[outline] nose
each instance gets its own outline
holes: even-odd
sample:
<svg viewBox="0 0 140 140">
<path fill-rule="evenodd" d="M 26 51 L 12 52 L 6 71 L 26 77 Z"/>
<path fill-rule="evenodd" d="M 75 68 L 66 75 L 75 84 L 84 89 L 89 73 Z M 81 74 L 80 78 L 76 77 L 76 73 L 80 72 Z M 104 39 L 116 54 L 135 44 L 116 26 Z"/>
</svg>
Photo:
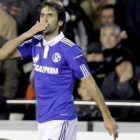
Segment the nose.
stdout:
<svg viewBox="0 0 140 140">
<path fill-rule="evenodd" d="M 108 35 L 106 38 L 106 42 L 109 42 L 110 41 L 110 37 Z"/>
<path fill-rule="evenodd" d="M 40 20 L 43 21 L 47 21 L 48 19 L 48 15 L 44 15 L 43 17 L 40 17 Z"/>
<path fill-rule="evenodd" d="M 44 18 L 46 22 L 48 19 L 48 15 L 45 15 Z"/>
</svg>

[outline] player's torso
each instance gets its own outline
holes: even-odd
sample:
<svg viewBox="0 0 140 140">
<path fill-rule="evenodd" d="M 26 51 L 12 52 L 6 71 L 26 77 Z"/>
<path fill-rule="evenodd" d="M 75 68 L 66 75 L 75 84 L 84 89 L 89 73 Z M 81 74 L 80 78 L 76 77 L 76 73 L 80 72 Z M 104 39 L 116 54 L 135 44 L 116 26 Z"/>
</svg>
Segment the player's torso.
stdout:
<svg viewBox="0 0 140 140">
<path fill-rule="evenodd" d="M 36 92 L 37 96 L 42 96 L 43 98 L 46 94 L 47 98 L 50 94 L 50 96 L 55 96 L 52 94 L 59 94 L 61 90 L 61 94 L 62 93 L 67 89 L 67 90 L 73 86 L 75 78 L 73 71 L 70 69 L 67 63 L 66 59 L 65 48 L 64 50 L 65 44 L 60 41 L 54 45 L 53 46 L 49 46 L 45 41 L 44 39 L 32 45 L 34 45 L 32 52 L 34 69 L 35 73 L 35 82 Z"/>
<path fill-rule="evenodd" d="M 62 42 L 61 41 L 56 44 L 52 46 L 45 45 L 40 42 L 35 45 L 35 43 L 32 51 L 33 61 L 35 74 L 35 78 L 36 98 L 38 103 L 38 107 L 39 121 L 51 120 L 54 119 L 72 119 L 76 117 L 75 111 L 73 103 L 72 91 L 74 83 L 75 78 L 73 72 L 69 67 L 67 63 L 63 48 L 64 47 Z M 43 113 L 44 111 L 44 115 L 39 116 Z M 46 112 L 48 113 L 46 115 L 45 111 Z"/>
</svg>

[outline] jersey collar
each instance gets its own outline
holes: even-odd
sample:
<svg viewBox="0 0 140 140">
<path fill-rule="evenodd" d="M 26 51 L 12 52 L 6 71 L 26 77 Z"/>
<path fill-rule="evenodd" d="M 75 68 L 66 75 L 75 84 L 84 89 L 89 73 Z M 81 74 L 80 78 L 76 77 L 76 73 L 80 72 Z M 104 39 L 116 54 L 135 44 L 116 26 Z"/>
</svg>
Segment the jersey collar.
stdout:
<svg viewBox="0 0 140 140">
<path fill-rule="evenodd" d="M 43 39 L 43 45 L 46 46 L 53 46 L 63 39 L 64 37 L 64 36 L 63 32 L 60 32 L 60 34 L 51 40 L 49 41 L 45 41 L 47 40 Z"/>
</svg>

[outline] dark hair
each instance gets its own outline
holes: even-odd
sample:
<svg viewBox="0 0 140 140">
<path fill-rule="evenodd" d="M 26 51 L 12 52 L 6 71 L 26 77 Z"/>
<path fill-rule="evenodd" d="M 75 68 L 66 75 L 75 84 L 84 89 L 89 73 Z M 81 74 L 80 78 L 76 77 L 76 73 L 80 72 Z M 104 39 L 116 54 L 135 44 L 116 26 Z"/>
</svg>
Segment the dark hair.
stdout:
<svg viewBox="0 0 140 140">
<path fill-rule="evenodd" d="M 57 2 L 47 2 L 46 0 L 43 2 L 42 3 L 38 8 L 39 14 L 40 14 L 42 9 L 47 6 L 51 8 L 56 11 L 58 16 L 58 20 L 60 20 L 64 22 L 62 26 L 60 27 L 60 31 L 64 31 L 65 30 L 66 18 L 65 11 L 63 7 L 64 6 L 62 6 Z"/>
</svg>

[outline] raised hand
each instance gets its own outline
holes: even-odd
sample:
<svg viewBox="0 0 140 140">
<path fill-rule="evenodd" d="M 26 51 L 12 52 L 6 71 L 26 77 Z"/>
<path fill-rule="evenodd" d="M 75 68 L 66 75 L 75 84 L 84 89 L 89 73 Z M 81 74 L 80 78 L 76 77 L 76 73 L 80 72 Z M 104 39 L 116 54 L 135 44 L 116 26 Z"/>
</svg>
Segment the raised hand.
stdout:
<svg viewBox="0 0 140 140">
<path fill-rule="evenodd" d="M 48 23 L 46 21 L 43 20 L 39 22 L 38 20 L 35 25 L 29 30 L 26 32 L 25 33 L 28 39 L 29 38 L 33 36 L 37 33 L 44 30 L 48 27 Z"/>
</svg>

